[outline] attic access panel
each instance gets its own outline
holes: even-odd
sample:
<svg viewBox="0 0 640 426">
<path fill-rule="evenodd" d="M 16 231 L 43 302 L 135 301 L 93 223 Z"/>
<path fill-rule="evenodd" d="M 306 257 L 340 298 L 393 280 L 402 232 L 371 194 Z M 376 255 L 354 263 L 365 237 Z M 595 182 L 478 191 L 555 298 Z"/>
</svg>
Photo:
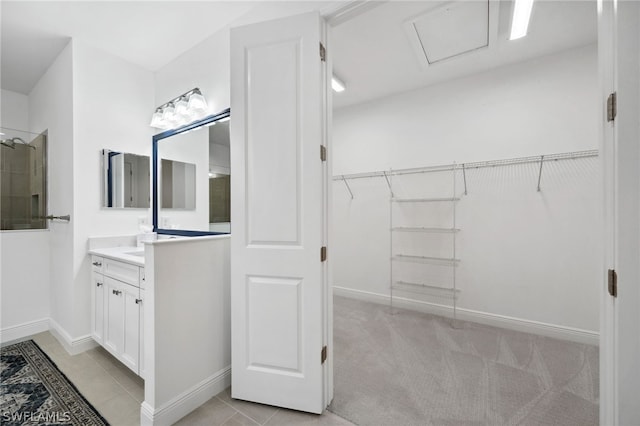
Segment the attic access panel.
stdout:
<svg viewBox="0 0 640 426">
<path fill-rule="evenodd" d="M 489 0 L 485 1 L 466 1 L 452 2 L 411 19 L 405 22 L 405 28 L 418 59 L 425 67 L 429 65 L 489 46 Z"/>
</svg>

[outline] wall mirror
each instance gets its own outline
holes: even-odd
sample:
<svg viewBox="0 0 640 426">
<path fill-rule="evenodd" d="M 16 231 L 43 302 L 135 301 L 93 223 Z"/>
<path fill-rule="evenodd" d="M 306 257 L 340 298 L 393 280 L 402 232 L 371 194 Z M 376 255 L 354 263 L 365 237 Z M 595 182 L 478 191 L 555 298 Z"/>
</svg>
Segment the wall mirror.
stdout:
<svg viewBox="0 0 640 426">
<path fill-rule="evenodd" d="M 161 169 L 161 181 L 160 185 L 161 191 L 161 209 L 183 209 L 194 210 L 196 204 L 195 199 L 196 177 L 196 165 L 192 163 L 188 163 L 167 159 L 161 158 L 160 171 Z"/>
<path fill-rule="evenodd" d="M 101 153 L 102 159 L 102 185 L 103 189 L 102 206 L 109 208 L 150 208 L 150 160 L 148 156 L 103 149 Z"/>
<path fill-rule="evenodd" d="M 160 234 L 181 235 L 191 236 L 230 233 L 230 182 L 229 127 L 230 109 L 221 112 L 180 128 L 163 132 L 153 137 L 153 220 L 154 230 Z"/>
</svg>

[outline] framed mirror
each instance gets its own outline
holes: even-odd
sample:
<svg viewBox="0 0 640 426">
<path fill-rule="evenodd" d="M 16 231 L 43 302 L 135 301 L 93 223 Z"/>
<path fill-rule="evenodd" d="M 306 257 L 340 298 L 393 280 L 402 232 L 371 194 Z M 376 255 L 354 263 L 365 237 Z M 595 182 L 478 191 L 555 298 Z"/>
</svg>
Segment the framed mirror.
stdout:
<svg viewBox="0 0 640 426">
<path fill-rule="evenodd" d="M 138 208 L 145 209 L 149 208 L 151 195 L 150 186 L 150 160 L 148 156 L 103 149 L 101 153 L 102 161 L 102 206 L 106 208 Z"/>
<path fill-rule="evenodd" d="M 166 131 L 153 137 L 153 156 L 152 160 L 153 174 L 153 201 L 152 205 L 154 231 L 160 234 L 191 236 L 223 234 L 230 233 L 230 170 L 229 147 L 229 130 L 230 108 L 175 130 Z"/>
</svg>

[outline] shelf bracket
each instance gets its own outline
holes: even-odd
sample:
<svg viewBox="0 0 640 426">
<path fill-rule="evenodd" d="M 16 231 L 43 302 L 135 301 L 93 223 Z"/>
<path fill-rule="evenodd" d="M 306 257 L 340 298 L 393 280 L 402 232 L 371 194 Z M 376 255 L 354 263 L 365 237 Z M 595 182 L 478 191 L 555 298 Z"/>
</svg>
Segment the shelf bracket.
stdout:
<svg viewBox="0 0 640 426">
<path fill-rule="evenodd" d="M 342 175 L 342 179 L 350 195 L 351 199 L 354 199 L 354 196 L 350 187 L 344 175 Z"/>
<path fill-rule="evenodd" d="M 383 175 L 385 179 L 387 184 L 392 198 L 394 198 L 394 196 L 390 181 L 389 180 L 388 176 L 386 172 L 387 171 L 383 171 Z"/>
<path fill-rule="evenodd" d="M 544 159 L 544 155 L 541 155 L 540 160 L 540 164 L 538 180 L 537 191 L 540 192 L 541 190 L 540 184 L 541 182 L 542 171 Z"/>
<path fill-rule="evenodd" d="M 463 162 L 462 167 L 463 176 L 464 188 L 464 195 L 468 195 L 467 189 L 466 172 L 465 164 Z"/>
</svg>

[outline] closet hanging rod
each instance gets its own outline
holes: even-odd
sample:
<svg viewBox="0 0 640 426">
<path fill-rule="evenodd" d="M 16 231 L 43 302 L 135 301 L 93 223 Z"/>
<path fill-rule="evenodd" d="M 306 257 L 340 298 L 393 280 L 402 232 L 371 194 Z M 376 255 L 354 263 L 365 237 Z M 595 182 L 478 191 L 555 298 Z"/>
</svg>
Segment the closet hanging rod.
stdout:
<svg viewBox="0 0 640 426">
<path fill-rule="evenodd" d="M 333 176 L 333 180 L 354 179 L 377 177 L 387 177 L 393 175 L 398 175 L 448 171 L 460 169 L 467 171 L 474 168 L 478 168 L 502 166 L 532 163 L 540 163 L 541 155 L 536 156 L 523 157 L 508 159 L 456 164 L 429 166 L 416 168 L 398 169 L 387 171 L 377 171 L 365 173 L 358 173 Z M 592 157 L 596 157 L 600 154 L 598 150 L 587 150 L 583 151 L 578 151 L 556 154 L 544 155 L 544 162 L 575 159 Z"/>
</svg>

